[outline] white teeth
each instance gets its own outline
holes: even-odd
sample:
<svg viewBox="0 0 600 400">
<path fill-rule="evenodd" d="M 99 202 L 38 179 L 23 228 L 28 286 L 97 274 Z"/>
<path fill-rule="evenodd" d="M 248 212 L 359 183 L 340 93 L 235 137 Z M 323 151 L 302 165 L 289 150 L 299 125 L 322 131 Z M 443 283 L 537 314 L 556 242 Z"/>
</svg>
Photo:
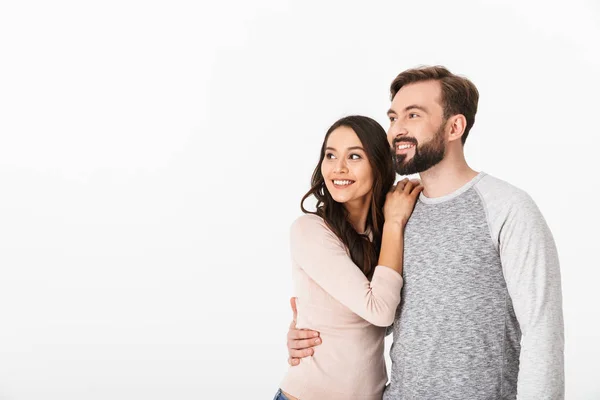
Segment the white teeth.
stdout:
<svg viewBox="0 0 600 400">
<path fill-rule="evenodd" d="M 345 186 L 343 185 L 348 185 L 352 183 L 352 181 L 346 180 L 333 180 L 333 183 L 336 185 Z"/>
<path fill-rule="evenodd" d="M 399 150 L 401 150 L 413 147 L 415 146 L 411 144 L 404 144 L 402 145 L 398 145 L 397 148 Z"/>
</svg>

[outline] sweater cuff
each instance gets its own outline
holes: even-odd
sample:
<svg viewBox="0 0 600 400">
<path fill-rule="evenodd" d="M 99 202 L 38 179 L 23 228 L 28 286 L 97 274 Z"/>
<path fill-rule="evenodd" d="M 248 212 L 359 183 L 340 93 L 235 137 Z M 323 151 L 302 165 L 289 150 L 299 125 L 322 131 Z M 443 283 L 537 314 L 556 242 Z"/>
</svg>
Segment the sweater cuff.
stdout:
<svg viewBox="0 0 600 400">
<path fill-rule="evenodd" d="M 403 284 L 403 280 L 402 275 L 392 268 L 381 265 L 376 265 L 375 269 L 373 274 L 372 283 L 377 280 L 384 280 L 393 284 L 398 287 L 398 291 L 402 288 Z"/>
</svg>

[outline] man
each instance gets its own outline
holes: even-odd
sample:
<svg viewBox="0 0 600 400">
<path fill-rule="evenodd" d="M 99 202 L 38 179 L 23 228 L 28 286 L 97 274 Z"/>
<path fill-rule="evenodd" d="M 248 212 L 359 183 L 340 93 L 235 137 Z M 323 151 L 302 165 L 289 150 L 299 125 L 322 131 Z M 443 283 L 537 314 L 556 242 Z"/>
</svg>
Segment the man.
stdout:
<svg viewBox="0 0 600 400">
<path fill-rule="evenodd" d="M 464 157 L 463 146 L 474 123 L 479 94 L 472 82 L 438 66 L 413 69 L 401 72 L 391 85 L 392 104 L 388 114 L 390 121 L 388 137 L 395 159 L 396 172 L 401 175 L 419 173 L 424 187 L 405 232 L 404 287 L 392 329 L 394 338 L 391 350 L 392 372 L 383 399 L 463 399 L 467 400 L 490 399 L 551 400 L 564 399 L 564 346 L 561 287 L 558 257 L 553 239 L 544 219 L 534 202 L 526 193 L 505 182 L 470 168 Z M 296 329 L 292 323 L 288 336 L 290 364 L 296 366 L 301 358 L 313 353 L 315 332 Z"/>
</svg>

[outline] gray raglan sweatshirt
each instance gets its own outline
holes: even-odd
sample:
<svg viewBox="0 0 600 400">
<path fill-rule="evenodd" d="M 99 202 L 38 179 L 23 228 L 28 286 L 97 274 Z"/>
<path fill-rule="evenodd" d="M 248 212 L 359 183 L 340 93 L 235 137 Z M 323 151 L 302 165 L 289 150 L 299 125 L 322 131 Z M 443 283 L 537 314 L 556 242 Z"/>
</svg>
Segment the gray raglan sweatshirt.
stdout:
<svg viewBox="0 0 600 400">
<path fill-rule="evenodd" d="M 384 393 L 384 400 L 493 400 L 508 399 L 531 400 L 562 400 L 564 396 L 563 323 L 560 273 L 557 252 L 550 230 L 533 200 L 521 189 L 481 172 L 472 181 L 453 193 L 437 199 L 421 196 L 406 227 L 404 265 L 404 287 L 393 327 L 394 338 L 391 350 L 392 369 L 389 384 Z"/>
</svg>

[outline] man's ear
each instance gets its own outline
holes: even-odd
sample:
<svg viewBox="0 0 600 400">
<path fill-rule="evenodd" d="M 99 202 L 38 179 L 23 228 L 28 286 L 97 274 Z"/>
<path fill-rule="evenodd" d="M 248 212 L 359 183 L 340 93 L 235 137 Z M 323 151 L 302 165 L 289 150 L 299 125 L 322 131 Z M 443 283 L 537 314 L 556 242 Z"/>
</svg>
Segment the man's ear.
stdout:
<svg viewBox="0 0 600 400">
<path fill-rule="evenodd" d="M 448 139 L 450 142 L 455 141 L 461 139 L 465 131 L 466 125 L 466 119 L 463 114 L 458 114 L 449 118 L 447 123 L 449 127 Z"/>
</svg>

